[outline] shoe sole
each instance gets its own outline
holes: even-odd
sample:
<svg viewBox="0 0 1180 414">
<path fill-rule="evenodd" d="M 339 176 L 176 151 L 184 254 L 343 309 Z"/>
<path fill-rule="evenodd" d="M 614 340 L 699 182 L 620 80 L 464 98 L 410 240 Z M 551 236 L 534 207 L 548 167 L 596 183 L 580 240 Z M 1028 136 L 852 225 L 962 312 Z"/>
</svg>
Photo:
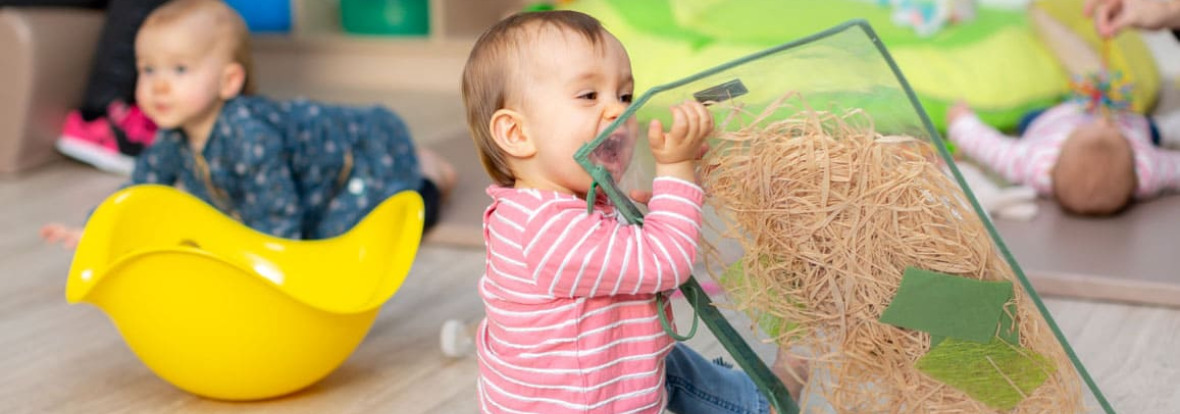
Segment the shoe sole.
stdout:
<svg viewBox="0 0 1180 414">
<path fill-rule="evenodd" d="M 74 138 L 64 136 L 55 141 L 55 148 L 61 153 L 79 161 L 89 164 L 101 170 L 127 176 L 133 171 L 136 159 L 120 154 L 113 154 L 104 148 L 96 146 Z"/>
</svg>

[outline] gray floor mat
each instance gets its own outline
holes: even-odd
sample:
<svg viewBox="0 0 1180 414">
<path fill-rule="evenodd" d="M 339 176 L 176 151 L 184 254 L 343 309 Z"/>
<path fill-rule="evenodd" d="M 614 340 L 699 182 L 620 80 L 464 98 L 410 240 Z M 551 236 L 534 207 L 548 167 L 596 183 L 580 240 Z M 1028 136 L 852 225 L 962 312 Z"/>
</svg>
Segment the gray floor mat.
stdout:
<svg viewBox="0 0 1180 414">
<path fill-rule="evenodd" d="M 1180 242 L 1180 196 L 1172 195 L 1135 205 L 1120 216 L 1101 219 L 1068 216 L 1049 200 L 1038 200 L 1039 212 L 1033 220 L 1027 222 L 995 220 L 995 224 L 1004 241 L 1040 294 L 1132 302 L 1136 303 L 1180 306 Z"/>
</svg>

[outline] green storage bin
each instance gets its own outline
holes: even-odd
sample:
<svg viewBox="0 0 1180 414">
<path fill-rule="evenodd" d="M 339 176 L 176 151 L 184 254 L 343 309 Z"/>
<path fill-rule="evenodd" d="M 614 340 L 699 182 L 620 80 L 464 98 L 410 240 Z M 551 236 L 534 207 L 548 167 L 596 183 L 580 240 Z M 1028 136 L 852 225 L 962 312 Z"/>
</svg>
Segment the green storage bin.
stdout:
<svg viewBox="0 0 1180 414">
<path fill-rule="evenodd" d="M 342 26 L 347 33 L 367 35 L 417 36 L 425 36 L 429 34 L 430 24 L 429 0 L 341 0 L 340 10 Z"/>
</svg>

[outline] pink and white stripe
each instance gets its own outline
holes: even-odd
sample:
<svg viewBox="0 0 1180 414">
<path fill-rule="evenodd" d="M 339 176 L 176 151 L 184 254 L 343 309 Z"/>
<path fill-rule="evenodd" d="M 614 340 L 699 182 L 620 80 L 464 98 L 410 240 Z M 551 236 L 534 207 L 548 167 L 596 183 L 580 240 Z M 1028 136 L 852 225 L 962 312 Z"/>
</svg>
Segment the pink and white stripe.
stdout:
<svg viewBox="0 0 1180 414">
<path fill-rule="evenodd" d="M 576 196 L 529 189 L 492 187 L 487 190 L 494 201 L 485 213 L 484 233 L 487 250 L 486 272 L 478 284 L 487 311 L 476 338 L 480 366 L 479 397 L 482 413 L 660 413 L 665 405 L 664 359 L 674 343 L 662 329 L 657 312 L 671 312 L 657 308 L 655 293 L 675 288 L 687 279 L 696 255 L 701 218 L 702 189 L 693 183 L 666 177 L 656 178 L 644 226 L 629 225 L 605 206 L 587 215 L 586 202 Z"/>
</svg>

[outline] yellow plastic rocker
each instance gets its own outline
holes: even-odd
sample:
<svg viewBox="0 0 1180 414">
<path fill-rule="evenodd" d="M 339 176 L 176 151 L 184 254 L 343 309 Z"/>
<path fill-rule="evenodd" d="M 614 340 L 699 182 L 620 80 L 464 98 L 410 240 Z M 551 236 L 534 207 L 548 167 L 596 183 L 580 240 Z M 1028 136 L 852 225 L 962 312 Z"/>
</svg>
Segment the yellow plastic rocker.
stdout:
<svg viewBox="0 0 1180 414">
<path fill-rule="evenodd" d="M 407 275 L 419 245 L 423 224 L 423 202 L 416 192 L 402 192 L 386 200 L 347 233 L 333 239 L 301 241 L 273 237 L 248 228 L 187 193 L 166 186 L 142 185 L 121 190 L 104 201 L 90 218 L 72 263 L 66 290 L 68 303 L 87 302 L 106 312 L 135 354 L 157 375 L 180 388 L 197 395 L 224 400 L 256 400 L 284 395 L 311 385 L 337 368 L 364 338 L 383 303 L 394 295 Z"/>
</svg>

